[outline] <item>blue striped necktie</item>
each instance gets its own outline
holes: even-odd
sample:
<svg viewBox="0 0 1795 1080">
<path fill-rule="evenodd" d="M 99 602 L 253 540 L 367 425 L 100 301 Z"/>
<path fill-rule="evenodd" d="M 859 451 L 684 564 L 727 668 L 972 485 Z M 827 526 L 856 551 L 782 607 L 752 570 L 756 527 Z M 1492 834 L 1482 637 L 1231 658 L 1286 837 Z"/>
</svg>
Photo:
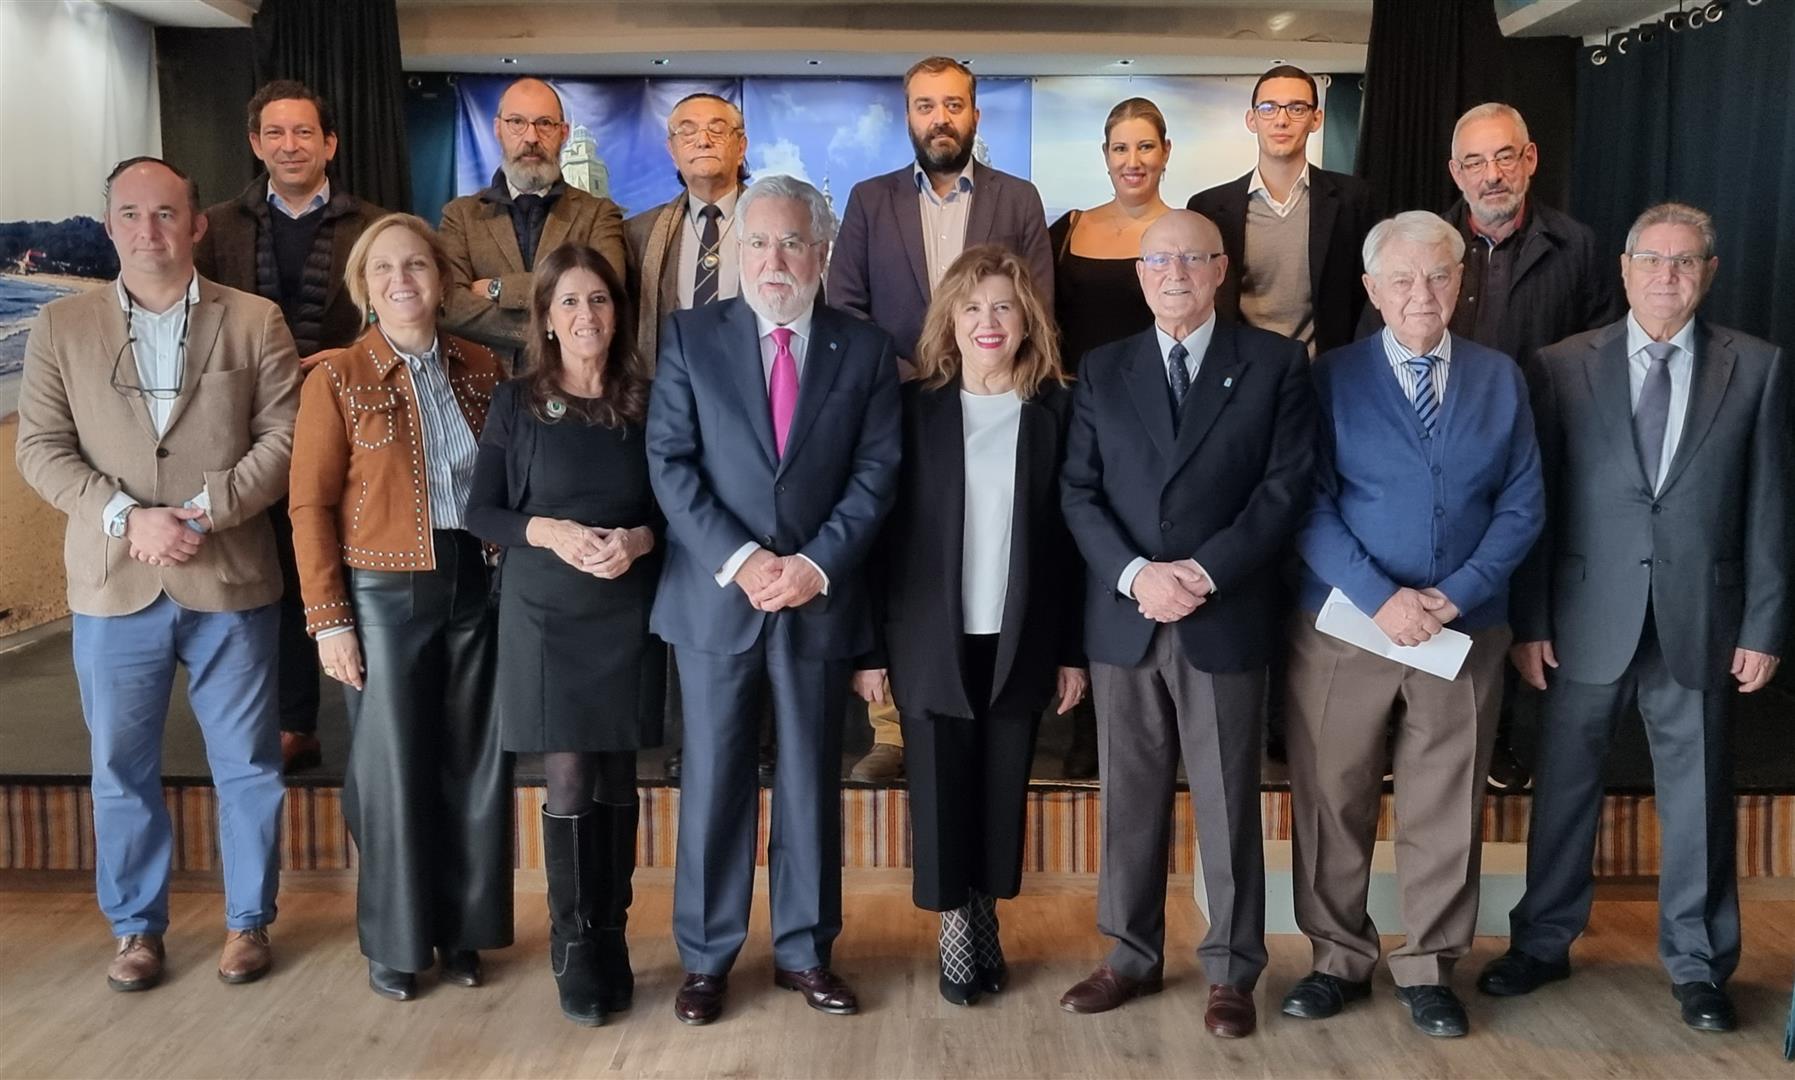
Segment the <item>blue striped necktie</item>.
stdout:
<svg viewBox="0 0 1795 1080">
<path fill-rule="evenodd" d="M 1416 380 L 1416 388 L 1412 403 L 1424 429 L 1431 435 L 1435 430 L 1439 409 L 1439 403 L 1434 380 L 1434 366 L 1438 358 L 1430 355 L 1413 357 L 1406 361 Z"/>
</svg>

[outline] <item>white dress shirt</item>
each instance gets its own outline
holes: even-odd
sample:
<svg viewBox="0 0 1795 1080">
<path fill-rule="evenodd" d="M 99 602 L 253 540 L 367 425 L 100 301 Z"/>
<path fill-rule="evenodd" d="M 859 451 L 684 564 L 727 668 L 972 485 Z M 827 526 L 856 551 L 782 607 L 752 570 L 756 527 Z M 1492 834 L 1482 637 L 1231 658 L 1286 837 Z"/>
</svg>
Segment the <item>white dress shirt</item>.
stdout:
<svg viewBox="0 0 1795 1080">
<path fill-rule="evenodd" d="M 170 390 L 184 386 L 190 320 L 199 300 L 198 276 L 196 271 L 181 299 L 163 312 L 151 312 L 137 305 L 119 278 L 115 282 L 118 301 L 125 319 L 134 365 L 128 367 L 122 357 L 114 370 L 121 383 L 133 383 L 140 388 Z M 100 524 L 104 533 L 122 537 L 123 519 L 127 511 L 140 505 L 136 499 L 120 490 L 103 507 Z M 165 434 L 177 395 L 145 395 L 141 396 L 158 437 Z M 209 495 L 204 488 L 182 505 L 210 513 Z"/>
<path fill-rule="evenodd" d="M 785 327 L 794 332 L 788 345 L 795 362 L 796 373 L 800 386 L 808 347 L 812 332 L 813 308 L 807 307 L 803 313 Z M 771 333 L 778 326 L 755 312 L 764 380 L 769 386 L 777 349 Z M 736 550 L 716 575 L 715 579 L 720 587 L 728 587 L 741 567 L 751 555 L 763 548 L 757 542 L 749 541 Z M 829 579 L 825 571 L 806 556 L 798 555 L 811 564 L 823 579 L 822 594 L 828 595 Z"/>
<path fill-rule="evenodd" d="M 1286 217 L 1302 202 L 1302 198 L 1309 188 L 1310 167 L 1306 161 L 1302 171 L 1282 202 L 1273 197 L 1259 169 L 1256 166 L 1250 177 L 1248 193 L 1250 199 L 1256 196 L 1262 197 L 1264 202 L 1280 218 Z"/>
<path fill-rule="evenodd" d="M 973 162 L 969 160 L 945 196 L 937 196 L 929 176 L 918 163 L 913 165 L 913 176 L 917 186 L 922 225 L 926 266 L 931 290 L 938 284 L 948 268 L 963 251 L 971 201 L 974 196 Z"/>
<path fill-rule="evenodd" d="M 297 219 L 327 204 L 330 198 L 330 185 L 327 178 L 320 189 L 307 200 L 304 205 L 296 208 L 290 205 L 279 195 L 271 181 L 267 184 L 267 200 L 277 209 L 289 218 Z"/>
<path fill-rule="evenodd" d="M 964 432 L 964 476 L 965 480 L 962 557 L 962 595 L 963 632 L 974 636 L 1000 633 L 1007 591 L 1012 541 L 1018 444 L 1023 401 L 1014 391 L 984 396 L 961 388 L 960 399 Z"/>
<path fill-rule="evenodd" d="M 708 204 L 688 195 L 685 218 L 679 234 L 677 293 L 680 309 L 692 308 L 697 277 L 704 223 L 700 213 L 706 205 L 714 205 L 722 212 L 718 222 L 718 255 L 717 298 L 721 300 L 735 297 L 739 291 L 739 244 L 728 241 L 735 222 L 734 214 L 738 196 L 737 190 L 733 189 L 712 204 Z"/>
<path fill-rule="evenodd" d="M 1676 348 L 1668 360 L 1670 391 L 1667 420 L 1657 476 L 1651 479 L 1654 494 L 1661 487 L 1680 442 L 1691 392 L 1695 359 L 1694 321 L 1692 317 L 1668 342 Z M 1636 412 L 1651 362 L 1645 347 L 1653 341 L 1629 311 L 1626 322 L 1630 408 Z"/>
<path fill-rule="evenodd" d="M 1180 342 L 1156 324 L 1155 331 L 1169 388 L 1171 381 L 1171 350 L 1175 344 L 1183 344 L 1187 352 L 1184 363 L 1191 392 L 1195 391 L 1198 375 L 1215 331 L 1216 316 L 1213 309 L 1207 319 Z M 1137 556 L 1124 568 L 1117 582 L 1117 590 L 1121 595 L 1133 598 L 1132 586 L 1140 571 L 1151 563 L 1147 558 Z M 1207 571 L 1198 564 L 1198 569 L 1208 578 Z M 1211 587 L 1218 587 L 1211 577 Z"/>
</svg>

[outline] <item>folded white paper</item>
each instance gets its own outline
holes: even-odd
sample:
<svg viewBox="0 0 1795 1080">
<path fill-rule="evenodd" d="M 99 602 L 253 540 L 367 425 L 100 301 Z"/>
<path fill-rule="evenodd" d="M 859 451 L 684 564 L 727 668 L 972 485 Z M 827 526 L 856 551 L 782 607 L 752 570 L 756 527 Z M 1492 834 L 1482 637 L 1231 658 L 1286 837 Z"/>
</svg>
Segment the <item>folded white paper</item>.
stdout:
<svg viewBox="0 0 1795 1080">
<path fill-rule="evenodd" d="M 1323 605 L 1315 624 L 1318 631 L 1365 650 L 1447 680 L 1455 679 L 1471 647 L 1471 638 L 1464 633 L 1448 628 L 1418 646 L 1401 646 L 1392 641 L 1370 617 L 1359 611 L 1341 590 L 1334 588 Z"/>
</svg>

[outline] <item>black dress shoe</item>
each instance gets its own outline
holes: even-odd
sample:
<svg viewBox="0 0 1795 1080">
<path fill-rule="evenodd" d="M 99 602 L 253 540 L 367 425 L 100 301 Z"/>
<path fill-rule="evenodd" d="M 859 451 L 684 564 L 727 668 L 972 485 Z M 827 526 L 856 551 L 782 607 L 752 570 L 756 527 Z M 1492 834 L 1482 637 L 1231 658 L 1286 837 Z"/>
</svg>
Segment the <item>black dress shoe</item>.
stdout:
<svg viewBox="0 0 1795 1080">
<path fill-rule="evenodd" d="M 401 1002 L 413 1000 L 417 993 L 416 974 L 388 967 L 377 962 L 369 960 L 369 986 L 377 994 L 388 999 Z"/>
<path fill-rule="evenodd" d="M 479 954 L 473 950 L 451 950 L 438 948 L 437 952 L 439 968 L 439 976 L 443 981 L 466 987 L 479 987 L 483 980 L 483 971 Z"/>
<path fill-rule="evenodd" d="M 979 967 L 977 971 L 977 984 L 982 992 L 992 994 L 1002 993 L 1007 987 L 1009 972 L 1006 962 L 993 967 Z"/>
<path fill-rule="evenodd" d="M 982 995 L 982 988 L 977 980 L 965 983 L 958 983 L 951 980 L 945 972 L 939 976 L 939 991 L 943 999 L 952 1004 L 962 1006 L 970 1006 L 977 1003 Z"/>
<path fill-rule="evenodd" d="M 1462 1003 L 1448 985 L 1420 985 L 1396 988 L 1397 999 L 1409 1007 L 1414 1026 L 1426 1035 L 1437 1037 L 1462 1037 L 1469 1033 L 1468 1017 Z"/>
<path fill-rule="evenodd" d="M 777 754 L 776 745 L 768 745 L 760 748 L 757 759 L 757 771 L 760 784 L 764 787 L 771 787 L 774 783 L 777 761 Z"/>
<path fill-rule="evenodd" d="M 1368 997 L 1371 990 L 1371 981 L 1356 982 L 1318 971 L 1313 971 L 1292 987 L 1283 1000 L 1281 1010 L 1284 1015 L 1305 1019 L 1324 1019 L 1337 1015 L 1350 1002 Z"/>
<path fill-rule="evenodd" d="M 1571 971 L 1568 961 L 1553 963 L 1540 960 L 1515 948 L 1510 948 L 1507 952 L 1489 962 L 1478 978 L 1477 987 L 1483 993 L 1498 997 L 1521 996 L 1532 992 L 1547 983 L 1567 979 Z"/>
<path fill-rule="evenodd" d="M 1532 786 L 1532 777 L 1527 765 L 1522 761 L 1505 736 L 1499 735 L 1493 747 L 1487 775 L 1487 784 L 1491 790 L 1501 792 L 1517 792 Z"/>
<path fill-rule="evenodd" d="M 857 997 L 849 986 L 827 967 L 820 966 L 802 971 L 775 970 L 775 986 L 802 993 L 808 1006 L 816 1010 L 835 1015 L 850 1015 L 858 1012 Z"/>
<path fill-rule="evenodd" d="M 675 1005 L 676 1017 L 683 1023 L 697 1026 L 709 1024 L 719 1018 L 722 1012 L 724 996 L 727 986 L 727 975 L 688 973 L 676 996 Z"/>
<path fill-rule="evenodd" d="M 1691 1028 L 1702 1031 L 1725 1032 L 1734 1030 L 1737 1025 L 1735 1010 L 1729 996 L 1721 985 L 1711 982 L 1687 982 L 1673 985 L 1673 996 L 1680 1003 L 1682 1019 Z"/>
</svg>

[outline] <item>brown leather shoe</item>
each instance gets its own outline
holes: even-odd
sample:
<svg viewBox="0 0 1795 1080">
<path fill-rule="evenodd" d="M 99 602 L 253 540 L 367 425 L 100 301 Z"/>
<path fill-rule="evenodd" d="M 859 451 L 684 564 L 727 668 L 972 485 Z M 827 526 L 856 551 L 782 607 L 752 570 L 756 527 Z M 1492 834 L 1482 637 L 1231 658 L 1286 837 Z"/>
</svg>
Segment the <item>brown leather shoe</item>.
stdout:
<svg viewBox="0 0 1795 1080">
<path fill-rule="evenodd" d="M 287 772 L 316 767 L 321 764 L 321 743 L 315 734 L 283 731 L 280 736 L 283 767 L 283 772 Z"/>
<path fill-rule="evenodd" d="M 857 996 L 847 984 L 826 967 L 820 966 L 799 972 L 775 970 L 775 986 L 801 992 L 810 1008 L 834 1015 L 850 1015 L 858 1012 Z"/>
<path fill-rule="evenodd" d="M 1207 1030 L 1213 1035 L 1223 1038 L 1241 1038 L 1250 1035 L 1256 1027 L 1256 1007 L 1250 994 L 1230 985 L 1219 984 L 1210 986 L 1204 1019 Z"/>
<path fill-rule="evenodd" d="M 1134 979 L 1117 972 L 1105 960 L 1091 974 L 1068 990 L 1060 999 L 1060 1006 L 1067 1011 L 1083 1014 L 1101 1013 L 1115 1009 L 1137 997 L 1159 993 L 1163 988 L 1162 969 L 1157 967 L 1144 979 Z"/>
<path fill-rule="evenodd" d="M 117 939 L 117 951 L 107 970 L 107 982 L 114 991 L 130 992 L 150 989 L 160 983 L 164 969 L 164 951 L 162 935 L 140 934 L 128 934 Z"/>
<path fill-rule="evenodd" d="M 688 973 L 676 995 L 675 1004 L 676 1017 L 682 1022 L 691 1025 L 706 1025 L 718 1019 L 723 1011 L 723 1002 L 727 984 L 727 975 Z"/>
<path fill-rule="evenodd" d="M 272 952 L 267 928 L 263 926 L 244 930 L 228 932 L 218 970 L 219 978 L 228 984 L 239 984 L 255 981 L 267 973 L 272 965 Z"/>
<path fill-rule="evenodd" d="M 895 745 L 880 743 L 874 745 L 850 770 L 849 779 L 856 782 L 879 784 L 887 784 L 904 777 L 904 763 L 903 748 Z"/>
</svg>

